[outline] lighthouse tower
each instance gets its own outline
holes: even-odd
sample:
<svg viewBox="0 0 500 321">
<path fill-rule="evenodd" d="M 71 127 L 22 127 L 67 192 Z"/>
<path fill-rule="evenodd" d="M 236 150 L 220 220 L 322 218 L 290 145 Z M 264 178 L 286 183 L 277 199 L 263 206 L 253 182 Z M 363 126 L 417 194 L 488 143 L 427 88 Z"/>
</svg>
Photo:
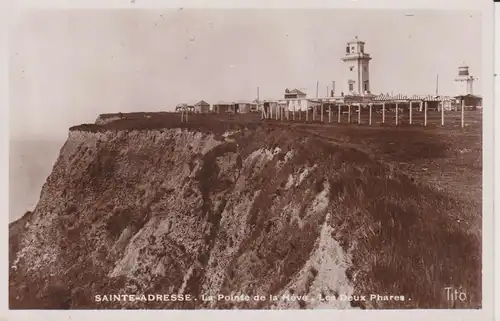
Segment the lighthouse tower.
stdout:
<svg viewBox="0 0 500 321">
<path fill-rule="evenodd" d="M 466 95 L 473 94 L 473 83 L 476 78 L 470 75 L 469 72 L 469 68 L 467 65 L 463 64 L 462 65 L 458 67 L 458 75 L 456 79 L 455 78 L 455 82 L 457 86 L 457 90 L 459 95 Z"/>
<path fill-rule="evenodd" d="M 344 91 L 351 95 L 364 95 L 370 93 L 369 70 L 369 61 L 372 59 L 369 54 L 365 53 L 364 48 L 365 43 L 356 37 L 351 41 L 347 42 L 345 56 L 340 59 L 343 61 L 343 80 L 342 87 Z"/>
</svg>

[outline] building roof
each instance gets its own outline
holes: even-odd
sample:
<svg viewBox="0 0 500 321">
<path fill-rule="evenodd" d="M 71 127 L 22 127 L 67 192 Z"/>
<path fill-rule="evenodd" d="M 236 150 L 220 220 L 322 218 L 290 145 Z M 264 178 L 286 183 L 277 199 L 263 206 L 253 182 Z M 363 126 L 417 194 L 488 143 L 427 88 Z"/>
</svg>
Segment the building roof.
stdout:
<svg viewBox="0 0 500 321">
<path fill-rule="evenodd" d="M 341 100 L 342 97 L 328 97 L 324 98 L 320 98 L 319 100 L 323 102 L 329 103 L 333 103 Z"/>
<path fill-rule="evenodd" d="M 321 105 L 321 102 L 317 100 L 307 100 L 307 107 L 309 108 L 313 107 L 317 107 Z"/>
<path fill-rule="evenodd" d="M 218 101 L 218 102 L 213 105 L 232 105 L 236 104 L 232 101 Z"/>
<path fill-rule="evenodd" d="M 358 43 L 365 44 L 365 42 L 360 40 L 359 40 L 357 36 L 355 36 L 353 40 L 349 41 L 348 40 L 348 44 Z"/>
<path fill-rule="evenodd" d="M 193 106 L 210 106 L 210 104 L 203 100 L 200 101 Z"/>
<path fill-rule="evenodd" d="M 287 94 L 294 94 L 301 95 L 305 95 L 307 94 L 303 92 L 298 89 L 292 89 L 294 90 L 289 90 L 291 91 L 284 93 Z"/>
<path fill-rule="evenodd" d="M 234 103 L 243 104 L 256 104 L 256 102 L 255 101 L 245 100 L 239 100 Z"/>
<path fill-rule="evenodd" d="M 353 91 L 342 92 L 344 93 L 344 97 L 354 97 L 359 98 L 357 97 L 362 97 L 362 95 L 357 91 L 353 90 Z"/>
<path fill-rule="evenodd" d="M 423 100 L 427 97 L 423 95 L 416 95 L 416 94 L 411 96 L 410 95 L 409 100 Z"/>
<path fill-rule="evenodd" d="M 444 100 L 446 101 L 450 100 L 450 97 L 448 96 L 443 96 L 437 95 L 439 96 L 433 95 L 427 95 L 424 100 L 427 101 L 440 101 Z"/>
<path fill-rule="evenodd" d="M 408 100 L 408 97 L 406 95 L 402 94 L 398 94 L 394 96 L 393 95 L 392 100 Z"/>
<path fill-rule="evenodd" d="M 462 95 L 454 96 L 454 98 L 467 98 L 482 99 L 482 97 L 477 95 L 469 94 L 465 94 L 467 95 Z"/>
<path fill-rule="evenodd" d="M 193 107 L 195 106 L 184 103 L 181 103 L 176 105 L 175 110 L 184 109 L 190 109 L 195 108 Z"/>
<path fill-rule="evenodd" d="M 374 101 L 393 101 L 402 100 L 406 101 L 410 100 L 417 101 L 440 101 L 444 100 L 446 101 L 451 100 L 449 96 L 424 95 L 416 95 L 408 96 L 403 94 L 399 94 L 392 96 L 388 94 L 381 94 L 373 98 Z"/>
<path fill-rule="evenodd" d="M 189 103 L 180 103 L 175 106 L 177 107 L 194 107 L 195 104 L 191 102 L 187 102 Z"/>
</svg>

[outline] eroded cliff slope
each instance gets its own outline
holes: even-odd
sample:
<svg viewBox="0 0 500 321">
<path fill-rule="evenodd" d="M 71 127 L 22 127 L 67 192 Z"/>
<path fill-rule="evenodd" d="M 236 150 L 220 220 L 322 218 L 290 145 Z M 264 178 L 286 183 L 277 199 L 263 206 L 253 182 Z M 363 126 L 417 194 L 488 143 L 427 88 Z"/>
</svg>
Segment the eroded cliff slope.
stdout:
<svg viewBox="0 0 500 321">
<path fill-rule="evenodd" d="M 208 131 L 185 128 L 125 130 L 89 130 L 84 127 L 72 129 L 49 178 L 44 186 L 36 210 L 10 225 L 10 308 L 294 308 L 449 307 L 442 289 L 444 285 L 468 289 L 470 296 L 464 307 L 480 306 L 480 241 L 468 233 L 449 214 L 462 215 L 462 219 L 479 214 L 456 198 L 412 178 L 388 163 L 360 149 L 290 128 L 263 125 L 254 128 Z M 200 297 L 220 293 L 228 295 L 305 295 L 309 297 L 351 295 L 405 295 L 406 301 L 372 301 L 362 302 L 305 300 L 301 301 L 221 301 L 203 302 Z M 95 295 L 116 294 L 135 293 L 189 294 L 199 300 L 186 302 L 96 302 Z"/>
</svg>

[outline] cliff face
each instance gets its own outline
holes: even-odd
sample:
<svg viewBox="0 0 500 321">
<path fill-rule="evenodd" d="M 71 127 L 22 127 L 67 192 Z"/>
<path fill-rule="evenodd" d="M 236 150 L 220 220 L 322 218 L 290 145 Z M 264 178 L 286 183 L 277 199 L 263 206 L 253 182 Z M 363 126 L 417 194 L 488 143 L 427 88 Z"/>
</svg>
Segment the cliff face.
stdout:
<svg viewBox="0 0 500 321">
<path fill-rule="evenodd" d="M 429 274 L 428 286 L 451 275 L 450 283 L 464 285 L 469 281 L 459 279 L 459 271 L 426 270 L 425 266 L 442 260 L 444 268 L 455 264 L 478 267 L 474 258 L 458 258 L 463 245 L 474 249 L 478 244 L 458 235 L 454 227 L 438 230 L 445 221 L 445 215 L 434 208 L 458 208 L 456 202 L 414 182 L 388 165 L 359 150 L 284 129 L 263 126 L 254 130 L 241 129 L 220 134 L 184 129 L 91 132 L 82 130 L 72 130 L 44 187 L 35 210 L 10 226 L 10 307 L 15 308 L 292 308 L 406 307 L 432 305 L 424 293 L 440 290 L 410 286 L 415 280 L 401 275 L 409 271 L 417 274 L 415 278 Z M 190 294 L 198 300 L 186 302 L 96 302 L 95 294 Z M 317 297 L 372 293 L 413 297 L 414 301 L 356 304 L 345 300 L 319 301 Z M 313 300 L 213 301 L 201 301 L 201 296 L 218 295 L 306 295 Z M 448 248 L 448 259 L 439 254 L 418 258 L 426 237 L 433 239 L 439 234 L 444 241 L 456 239 Z M 425 211 L 431 211 L 436 228 L 409 240 L 423 229 Z M 395 257 L 402 271 L 393 271 L 390 261 Z M 400 199 L 411 199 L 401 206 Z"/>
</svg>

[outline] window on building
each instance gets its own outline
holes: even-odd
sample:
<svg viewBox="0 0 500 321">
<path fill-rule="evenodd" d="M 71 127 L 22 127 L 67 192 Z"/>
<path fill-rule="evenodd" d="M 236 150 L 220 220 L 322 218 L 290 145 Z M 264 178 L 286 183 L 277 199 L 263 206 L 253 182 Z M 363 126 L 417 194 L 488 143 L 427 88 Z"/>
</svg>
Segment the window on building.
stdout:
<svg viewBox="0 0 500 321">
<path fill-rule="evenodd" d="M 353 83 L 349 83 L 349 91 L 353 91 L 354 90 L 353 85 Z"/>
<path fill-rule="evenodd" d="M 368 81 L 365 81 L 364 84 L 364 91 L 368 91 L 369 90 L 368 87 Z"/>
<path fill-rule="evenodd" d="M 346 53 L 350 53 L 349 46 L 347 46 L 346 49 Z"/>
<path fill-rule="evenodd" d="M 349 68 L 350 71 L 353 71 L 353 68 L 355 67 L 351 66 Z"/>
<path fill-rule="evenodd" d="M 352 53 L 353 51 L 354 53 L 355 48 L 353 45 L 351 48 Z"/>
</svg>

